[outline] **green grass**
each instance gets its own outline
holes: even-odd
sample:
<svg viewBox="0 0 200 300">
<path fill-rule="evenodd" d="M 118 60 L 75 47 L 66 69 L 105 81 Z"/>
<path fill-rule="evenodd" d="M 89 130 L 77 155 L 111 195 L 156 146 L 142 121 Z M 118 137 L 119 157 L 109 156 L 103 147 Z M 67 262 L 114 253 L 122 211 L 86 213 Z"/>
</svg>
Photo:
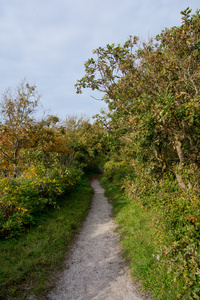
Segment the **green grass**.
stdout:
<svg viewBox="0 0 200 300">
<path fill-rule="evenodd" d="M 60 209 L 50 210 L 46 213 L 36 227 L 30 228 L 29 232 L 17 239 L 6 240 L 0 242 L 0 299 L 26 299 L 30 295 L 35 295 L 36 299 L 44 299 L 45 295 L 54 285 L 57 272 L 62 268 L 71 244 L 82 222 L 86 216 L 92 199 L 93 192 L 88 179 L 83 179 L 73 193 L 65 198 L 60 205 Z"/>
<path fill-rule="evenodd" d="M 178 295 L 181 288 L 181 283 L 175 282 L 173 280 L 173 274 L 167 272 L 168 266 L 161 263 L 156 259 L 157 252 L 162 246 L 162 241 L 157 240 L 156 231 L 153 220 L 156 218 L 155 211 L 148 210 L 144 208 L 140 204 L 135 201 L 130 199 L 123 191 L 121 188 L 109 182 L 105 178 L 101 178 L 100 180 L 106 191 L 105 195 L 112 204 L 114 208 L 114 212 L 115 218 L 119 226 L 118 226 L 120 233 L 122 246 L 123 246 L 124 257 L 129 261 L 132 277 L 140 283 L 145 290 L 150 292 L 154 299 L 165 300 L 172 300 L 179 299 Z"/>
</svg>

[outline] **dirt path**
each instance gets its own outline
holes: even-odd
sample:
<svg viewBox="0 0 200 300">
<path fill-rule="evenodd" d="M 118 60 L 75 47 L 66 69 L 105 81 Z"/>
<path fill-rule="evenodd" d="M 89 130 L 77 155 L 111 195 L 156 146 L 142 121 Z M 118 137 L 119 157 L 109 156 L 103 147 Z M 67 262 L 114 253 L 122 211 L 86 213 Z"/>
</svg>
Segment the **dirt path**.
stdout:
<svg viewBox="0 0 200 300">
<path fill-rule="evenodd" d="M 101 300 L 136 300 L 151 299 L 137 291 L 137 286 L 131 281 L 128 268 L 126 263 L 121 256 L 121 249 L 118 236 L 115 231 L 114 233 L 115 225 L 112 218 L 112 208 L 104 196 L 104 190 L 97 179 L 94 179 L 91 184 L 95 192 L 93 199 L 92 206 L 82 230 L 73 247 L 71 257 L 66 263 L 66 267 L 59 280 L 56 289 L 51 292 L 48 297 L 49 300 L 64 300 L 68 299 L 75 300 L 88 300 L 92 299 Z"/>
</svg>

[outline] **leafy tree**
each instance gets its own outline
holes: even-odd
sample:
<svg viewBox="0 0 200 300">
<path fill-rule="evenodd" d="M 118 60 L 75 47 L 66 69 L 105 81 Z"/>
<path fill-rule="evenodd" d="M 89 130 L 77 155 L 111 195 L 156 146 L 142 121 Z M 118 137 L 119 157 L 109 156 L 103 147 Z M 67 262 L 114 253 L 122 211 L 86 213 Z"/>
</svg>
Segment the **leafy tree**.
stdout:
<svg viewBox="0 0 200 300">
<path fill-rule="evenodd" d="M 30 143 L 30 136 L 32 140 L 35 136 L 31 133 L 35 123 L 33 116 L 39 104 L 40 97 L 36 91 L 36 87 L 22 81 L 15 92 L 13 92 L 9 89 L 4 93 L 0 105 L 0 112 L 1 116 L 0 127 L 0 153 L 2 161 L 1 166 L 3 170 L 4 174 L 17 176 L 20 157 L 20 150 L 28 147 Z"/>
<path fill-rule="evenodd" d="M 200 159 L 199 154 L 200 116 L 199 75 L 200 65 L 199 36 L 200 14 L 198 10 L 193 16 L 190 9 L 186 9 L 182 14 L 182 26 L 164 30 L 154 39 L 150 39 L 148 43 L 139 44 L 138 38 L 132 37 L 122 45 L 108 45 L 104 48 L 100 47 L 93 52 L 97 55 L 96 60 L 92 58 L 85 63 L 85 76 L 76 83 L 77 93 L 81 93 L 83 88 L 89 88 L 104 92 L 103 100 L 108 103 L 107 126 L 113 134 L 117 135 L 120 147 L 125 146 L 126 142 L 130 143 L 126 147 L 135 159 L 151 168 L 157 175 L 169 171 L 175 174 L 181 188 L 186 189 L 186 182 L 191 189 L 192 184 L 189 180 L 184 181 L 181 175 L 189 168 L 194 174 L 199 172 Z M 194 177 L 193 185 L 197 183 L 198 178 Z"/>
</svg>

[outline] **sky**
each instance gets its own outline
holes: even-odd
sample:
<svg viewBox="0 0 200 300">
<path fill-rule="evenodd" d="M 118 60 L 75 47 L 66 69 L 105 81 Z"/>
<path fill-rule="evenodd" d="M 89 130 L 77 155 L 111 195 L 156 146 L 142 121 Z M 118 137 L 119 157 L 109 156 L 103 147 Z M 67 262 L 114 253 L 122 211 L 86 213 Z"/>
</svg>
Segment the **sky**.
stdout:
<svg viewBox="0 0 200 300">
<path fill-rule="evenodd" d="M 200 8 L 199 0 L 73 0 L 0 0 L 0 97 L 8 88 L 15 89 L 24 78 L 31 85 L 36 85 L 41 97 L 42 106 L 46 113 L 55 115 L 63 120 L 68 116 L 74 115 L 91 117 L 99 113 L 101 108 L 105 108 L 106 104 L 91 97 L 100 98 L 104 95 L 98 95 L 90 90 L 85 89 L 81 95 L 76 94 L 75 83 L 84 76 L 84 63 L 93 56 L 92 50 L 100 47 L 104 47 L 108 44 L 122 44 L 131 36 L 138 36 L 141 40 L 146 41 L 151 37 L 160 33 L 164 28 L 181 25 L 181 17 L 180 12 L 190 6 L 193 13 Z"/>
</svg>

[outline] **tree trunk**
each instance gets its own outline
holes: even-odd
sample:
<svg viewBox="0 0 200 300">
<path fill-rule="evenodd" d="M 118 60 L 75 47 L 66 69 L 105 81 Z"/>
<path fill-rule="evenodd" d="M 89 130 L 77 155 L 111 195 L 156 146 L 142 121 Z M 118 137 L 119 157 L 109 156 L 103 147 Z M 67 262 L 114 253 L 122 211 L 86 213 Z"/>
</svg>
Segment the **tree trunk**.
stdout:
<svg viewBox="0 0 200 300">
<path fill-rule="evenodd" d="M 175 145 L 176 149 L 179 159 L 179 165 L 178 165 L 176 170 L 175 173 L 178 183 L 181 189 L 186 189 L 186 186 L 181 176 L 181 175 L 178 174 L 182 168 L 183 165 L 185 160 L 183 151 L 182 150 L 182 145 L 176 134 L 175 136 Z"/>
</svg>

